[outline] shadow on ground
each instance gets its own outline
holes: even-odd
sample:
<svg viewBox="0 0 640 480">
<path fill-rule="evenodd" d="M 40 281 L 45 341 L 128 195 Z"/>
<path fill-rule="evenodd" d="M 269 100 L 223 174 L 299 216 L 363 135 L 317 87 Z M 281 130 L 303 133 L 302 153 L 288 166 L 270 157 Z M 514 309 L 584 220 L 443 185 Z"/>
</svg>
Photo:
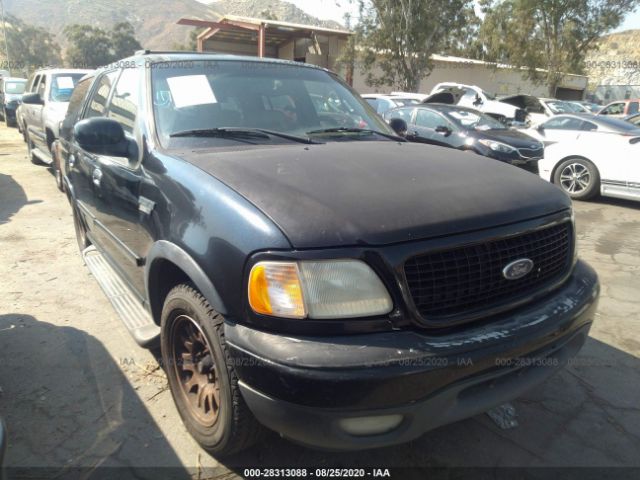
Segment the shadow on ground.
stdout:
<svg viewBox="0 0 640 480">
<path fill-rule="evenodd" d="M 25 204 L 40 203 L 42 202 L 39 200 L 28 201 L 27 197 L 22 187 L 9 175 L 1 174 L 0 172 L 0 225 L 7 223 L 11 220 L 11 217 L 17 213 Z"/>
<path fill-rule="evenodd" d="M 0 416 L 5 419 L 8 430 L 9 446 L 5 460 L 9 478 L 25 475 L 29 477 L 50 478 L 191 478 L 123 374 L 120 368 L 98 340 L 82 331 L 71 327 L 58 327 L 23 314 L 0 315 L 0 350 L 2 358 L 0 365 Z"/>
</svg>

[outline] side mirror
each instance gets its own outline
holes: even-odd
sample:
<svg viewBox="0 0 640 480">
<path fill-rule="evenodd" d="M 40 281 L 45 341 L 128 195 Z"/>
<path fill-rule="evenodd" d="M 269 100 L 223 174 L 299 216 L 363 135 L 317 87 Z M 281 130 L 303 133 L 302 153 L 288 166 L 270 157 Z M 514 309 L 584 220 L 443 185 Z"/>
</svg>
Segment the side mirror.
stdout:
<svg viewBox="0 0 640 480">
<path fill-rule="evenodd" d="M 544 126 L 542 125 L 538 125 L 536 128 L 537 131 L 541 133 L 545 132 L 544 131 Z"/>
<path fill-rule="evenodd" d="M 132 158 L 137 155 L 134 149 L 135 143 L 126 138 L 122 125 L 112 119 L 101 117 L 95 117 L 83 120 L 75 124 L 73 131 L 74 137 L 79 146 L 87 152 L 107 156 Z"/>
<path fill-rule="evenodd" d="M 442 125 L 435 127 L 435 132 L 443 134 L 445 136 L 449 136 L 452 132 L 452 131 L 449 127 Z"/>
<path fill-rule="evenodd" d="M 29 94 L 24 94 L 22 97 L 22 103 L 26 104 L 35 105 L 41 105 L 45 104 L 39 93 L 27 93 Z"/>
<path fill-rule="evenodd" d="M 400 118 L 392 118 L 389 122 L 390 126 L 398 136 L 405 137 L 407 133 L 408 127 L 406 121 Z"/>
</svg>

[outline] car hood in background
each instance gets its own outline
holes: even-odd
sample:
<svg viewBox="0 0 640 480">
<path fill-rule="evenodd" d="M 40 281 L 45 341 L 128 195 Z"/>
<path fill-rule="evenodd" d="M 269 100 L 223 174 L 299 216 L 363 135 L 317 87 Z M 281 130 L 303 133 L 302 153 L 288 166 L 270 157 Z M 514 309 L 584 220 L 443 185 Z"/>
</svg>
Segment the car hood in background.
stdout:
<svg viewBox="0 0 640 480">
<path fill-rule="evenodd" d="M 464 89 L 457 87 L 448 87 L 430 95 L 425 98 L 421 103 L 435 103 L 456 105 L 460 100 L 460 98 L 464 95 L 465 91 Z"/>
<path fill-rule="evenodd" d="M 529 95 L 515 95 L 511 96 L 505 97 L 499 99 L 498 101 L 509 104 L 521 109 L 526 109 L 530 113 L 545 113 L 544 107 L 537 97 Z"/>
<path fill-rule="evenodd" d="M 295 248 L 314 248 L 359 245 L 381 245 L 454 234 L 513 223 L 554 213 L 570 207 L 570 200 L 560 189 L 523 170 L 483 157 L 434 146 L 378 141 L 356 141 L 309 145 L 243 147 L 236 149 L 212 149 L 175 152 L 181 157 L 212 175 L 245 197 L 274 221 L 288 238 Z"/>
</svg>

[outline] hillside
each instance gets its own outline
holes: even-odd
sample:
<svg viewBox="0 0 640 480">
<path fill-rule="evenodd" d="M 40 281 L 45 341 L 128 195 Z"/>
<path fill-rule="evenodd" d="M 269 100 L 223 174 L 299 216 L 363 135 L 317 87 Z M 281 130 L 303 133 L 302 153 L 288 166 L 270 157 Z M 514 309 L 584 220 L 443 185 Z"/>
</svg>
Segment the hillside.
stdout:
<svg viewBox="0 0 640 480">
<path fill-rule="evenodd" d="M 590 78 L 590 85 L 594 86 L 601 85 L 640 85 L 640 30 L 629 30 L 602 37 L 599 42 L 599 48 L 591 52 L 586 59 L 586 72 Z"/>
<path fill-rule="evenodd" d="M 312 25 L 329 28 L 345 28 L 337 22 L 329 20 L 325 21 L 309 15 L 289 2 L 278 0 L 217 0 L 219 1 L 206 2 L 216 10 L 220 12 L 237 15 L 261 18 L 266 17 L 265 13 L 270 13 L 274 19 L 288 22 Z"/>
<path fill-rule="evenodd" d="M 308 15 L 290 3 L 280 0 L 220 0 L 207 5 L 195 0 L 9 0 L 4 0 L 4 6 L 7 13 L 14 15 L 24 21 L 47 29 L 56 35 L 58 42 L 64 45 L 65 41 L 62 32 L 65 26 L 75 23 L 92 25 L 107 28 L 118 22 L 129 21 L 136 30 L 138 39 L 145 49 L 170 49 L 176 43 L 186 43 L 192 28 L 175 24 L 178 19 L 184 17 L 216 20 L 224 13 L 248 16 L 261 16 L 268 12 L 280 20 L 299 23 L 306 23 L 320 26 L 339 27 L 336 22 L 322 21 Z"/>
</svg>

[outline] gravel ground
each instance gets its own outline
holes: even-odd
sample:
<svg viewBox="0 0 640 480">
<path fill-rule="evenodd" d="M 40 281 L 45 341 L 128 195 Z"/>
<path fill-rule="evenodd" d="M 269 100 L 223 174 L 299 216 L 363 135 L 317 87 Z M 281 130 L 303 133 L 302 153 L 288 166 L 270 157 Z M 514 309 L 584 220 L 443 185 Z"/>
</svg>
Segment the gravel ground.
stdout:
<svg viewBox="0 0 640 480">
<path fill-rule="evenodd" d="M 516 402 L 518 427 L 503 431 L 485 414 L 438 429 L 409 444 L 371 451 L 345 454 L 317 452 L 293 444 L 272 434 L 265 442 L 234 458 L 216 459 L 201 450 L 184 429 L 167 390 L 166 379 L 153 354 L 136 345 L 80 259 L 75 239 L 70 208 L 64 196 L 57 191 L 51 171 L 28 162 L 25 146 L 17 130 L 0 127 L 0 137 L 0 416 L 5 418 L 11 436 L 6 461 L 8 467 L 46 467 L 42 475 L 63 478 L 71 468 L 107 466 L 132 468 L 167 466 L 177 477 L 238 478 L 246 467 L 281 466 L 320 466 L 331 467 L 378 466 L 492 467 L 505 466 L 640 466 L 640 313 L 640 203 L 601 199 L 588 203 L 575 203 L 580 255 L 598 270 L 603 288 L 598 317 L 586 346 L 573 364 Z"/>
</svg>

